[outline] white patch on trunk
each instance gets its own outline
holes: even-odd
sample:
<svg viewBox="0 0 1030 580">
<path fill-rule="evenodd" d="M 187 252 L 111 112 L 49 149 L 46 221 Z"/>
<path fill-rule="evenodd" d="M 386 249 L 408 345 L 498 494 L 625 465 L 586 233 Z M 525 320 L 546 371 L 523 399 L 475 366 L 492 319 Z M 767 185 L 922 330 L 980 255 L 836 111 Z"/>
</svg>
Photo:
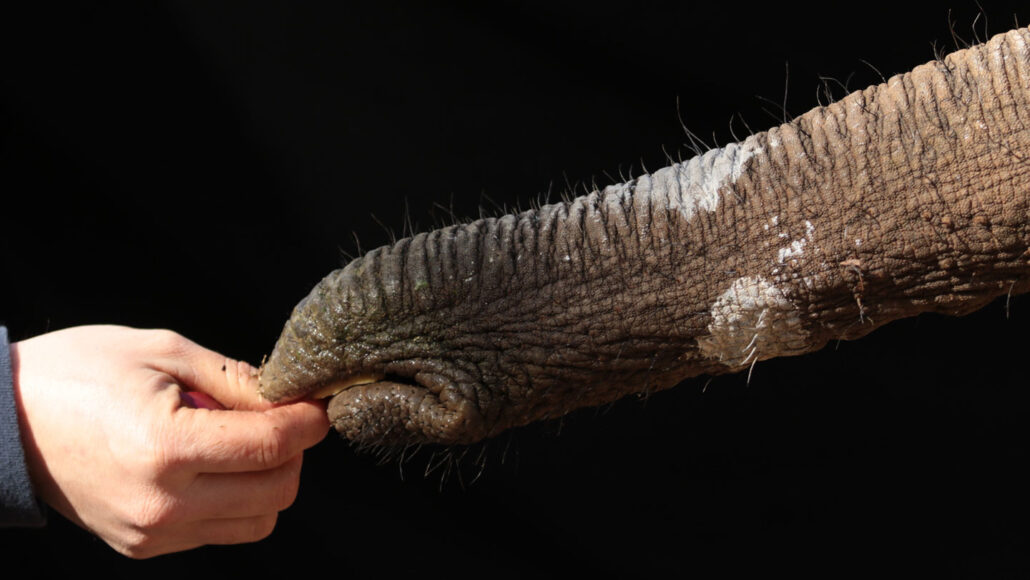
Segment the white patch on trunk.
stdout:
<svg viewBox="0 0 1030 580">
<path fill-rule="evenodd" d="M 606 204 L 624 204 L 630 195 L 645 195 L 650 197 L 653 205 L 679 211 L 685 219 L 691 219 L 699 210 L 714 211 L 719 203 L 721 189 L 736 182 L 742 174 L 746 163 L 756 154 L 763 150 L 753 135 L 741 143 L 730 144 L 723 148 L 713 149 L 684 163 L 677 163 L 661 169 L 649 175 L 645 174 L 630 182 L 606 187 L 601 193 Z"/>
<path fill-rule="evenodd" d="M 783 264 L 788 260 L 795 260 L 803 255 L 805 247 L 815 230 L 814 226 L 811 222 L 806 220 L 806 231 L 805 236 L 792 242 L 789 246 L 779 249 L 777 256 L 777 264 Z M 781 233 L 780 237 L 787 237 L 786 234 Z"/>
<path fill-rule="evenodd" d="M 802 354 L 809 349 L 809 334 L 804 328 L 799 311 L 790 301 L 781 289 L 760 277 L 743 277 L 734 281 L 729 288 L 718 297 L 711 307 L 711 322 L 708 326 L 709 335 L 698 338 L 699 350 L 704 356 L 717 359 L 727 366 L 733 368 L 742 368 L 757 361 L 776 357 Z"/>
</svg>

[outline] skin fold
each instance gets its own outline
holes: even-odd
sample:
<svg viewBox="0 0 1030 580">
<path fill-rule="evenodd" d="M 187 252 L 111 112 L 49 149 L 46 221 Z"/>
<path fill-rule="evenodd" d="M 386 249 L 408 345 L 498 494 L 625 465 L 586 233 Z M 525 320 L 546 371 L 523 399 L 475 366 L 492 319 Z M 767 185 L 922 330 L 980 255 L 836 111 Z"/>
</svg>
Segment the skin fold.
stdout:
<svg viewBox="0 0 1030 580">
<path fill-rule="evenodd" d="M 333 427 L 358 444 L 471 443 L 513 427 L 641 392 L 659 391 L 696 375 L 746 371 L 758 360 L 811 353 L 832 340 L 858 338 L 893 320 L 926 312 L 965 315 L 1001 295 L 1030 291 L 1030 31 L 1019 29 L 921 66 L 740 142 L 568 202 L 424 233 L 375 250 L 325 277 L 295 309 L 260 374 L 260 393 L 272 402 L 331 395 L 328 411 Z"/>
</svg>

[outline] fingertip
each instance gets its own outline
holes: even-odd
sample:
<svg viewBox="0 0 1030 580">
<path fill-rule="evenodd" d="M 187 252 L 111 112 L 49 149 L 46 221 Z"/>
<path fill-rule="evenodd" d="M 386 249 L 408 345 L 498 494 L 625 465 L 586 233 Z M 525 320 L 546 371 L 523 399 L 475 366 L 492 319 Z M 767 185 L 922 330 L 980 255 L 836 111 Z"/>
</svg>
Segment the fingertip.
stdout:
<svg viewBox="0 0 1030 580">
<path fill-rule="evenodd" d="M 258 369 L 245 361 L 239 361 L 226 357 L 221 368 L 233 408 L 249 410 L 263 410 L 272 408 L 274 404 L 261 397 L 258 391 Z"/>
<path fill-rule="evenodd" d="M 224 407 L 234 410 L 245 410 L 262 411 L 274 407 L 273 403 L 266 400 L 258 394 L 257 369 L 245 361 L 237 360 L 227 357 L 221 356 L 221 366 L 209 376 L 205 390 L 216 398 Z"/>
<path fill-rule="evenodd" d="M 175 348 L 164 348 L 164 354 L 159 356 L 157 365 L 159 369 L 172 375 L 188 390 L 203 392 L 217 400 L 224 408 L 239 410 L 265 410 L 274 406 L 258 394 L 258 369 L 244 361 L 236 360 L 206 348 L 183 337 L 174 343 Z"/>
<path fill-rule="evenodd" d="M 327 413 L 327 405 L 325 401 L 318 401 L 304 400 L 299 403 L 305 405 L 305 409 L 311 420 L 314 425 L 321 429 L 323 436 L 329 431 L 331 425 Z"/>
</svg>

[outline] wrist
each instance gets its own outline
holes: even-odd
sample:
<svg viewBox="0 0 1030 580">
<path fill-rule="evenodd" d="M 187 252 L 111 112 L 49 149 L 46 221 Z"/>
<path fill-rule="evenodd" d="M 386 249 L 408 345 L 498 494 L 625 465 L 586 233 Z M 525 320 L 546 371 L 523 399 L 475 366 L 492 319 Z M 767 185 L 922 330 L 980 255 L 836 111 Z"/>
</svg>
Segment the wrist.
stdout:
<svg viewBox="0 0 1030 580">
<path fill-rule="evenodd" d="M 17 358 L 8 340 L 7 329 L 0 325 L 0 526 L 19 527 L 37 527 L 45 524 L 45 517 L 43 509 L 35 494 L 37 487 L 30 473 L 28 458 L 29 452 L 25 445 L 26 423 L 15 381 Z"/>
</svg>

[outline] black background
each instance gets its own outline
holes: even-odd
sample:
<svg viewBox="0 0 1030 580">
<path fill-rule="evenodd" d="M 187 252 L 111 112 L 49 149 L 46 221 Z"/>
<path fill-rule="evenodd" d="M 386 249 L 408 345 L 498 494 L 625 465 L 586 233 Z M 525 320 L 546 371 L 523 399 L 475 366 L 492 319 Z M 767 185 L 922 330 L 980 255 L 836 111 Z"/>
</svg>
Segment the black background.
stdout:
<svg viewBox="0 0 1030 580">
<path fill-rule="evenodd" d="M 106 323 L 173 328 L 209 348 L 257 363 L 270 350 L 291 308 L 324 274 L 345 262 L 343 255 L 387 243 L 410 220 L 418 230 L 485 212 L 610 183 L 690 154 L 678 117 L 710 146 L 765 128 L 817 105 L 823 76 L 835 97 L 907 70 L 955 47 L 949 22 L 965 41 L 1030 22 L 1027 8 L 985 1 L 987 22 L 971 2 L 867 2 L 813 10 L 777 3 L 632 2 L 616 8 L 592 3 L 219 3 L 39 3 L 0 10 L 0 315 L 15 340 L 76 324 Z M 271 538 L 254 545 L 206 548 L 143 562 L 130 561 L 52 512 L 47 529 L 0 532 L 4 567 L 26 564 L 43 576 L 99 570 L 107 577 L 181 577 L 188 574 L 321 575 L 323 563 L 341 578 L 443 573 L 449 577 L 652 576 L 667 572 L 729 577 L 740 571 L 911 572 L 937 576 L 988 575 L 1019 569 L 1030 555 L 1030 502 L 1024 466 L 1030 458 L 1030 408 L 1026 372 L 1030 301 L 1013 296 L 964 319 L 925 316 L 892 324 L 861 341 L 833 345 L 815 355 L 759 363 L 749 384 L 742 375 L 688 381 L 674 390 L 522 429 L 469 453 L 441 485 L 442 468 L 424 478 L 428 454 L 381 466 L 332 434 L 306 456 L 301 493 Z"/>
</svg>

